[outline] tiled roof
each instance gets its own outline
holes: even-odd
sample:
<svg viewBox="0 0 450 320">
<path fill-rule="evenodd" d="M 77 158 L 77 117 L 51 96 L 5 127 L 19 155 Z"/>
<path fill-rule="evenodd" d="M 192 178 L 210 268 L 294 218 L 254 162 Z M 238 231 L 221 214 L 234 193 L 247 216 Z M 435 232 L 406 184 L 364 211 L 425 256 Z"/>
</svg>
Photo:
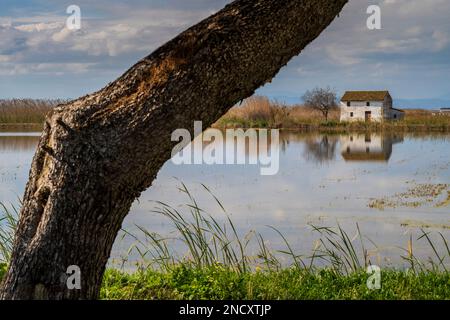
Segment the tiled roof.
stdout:
<svg viewBox="0 0 450 320">
<path fill-rule="evenodd" d="M 388 91 L 347 91 L 342 98 L 341 101 L 384 101 L 386 95 L 390 95 Z"/>
</svg>

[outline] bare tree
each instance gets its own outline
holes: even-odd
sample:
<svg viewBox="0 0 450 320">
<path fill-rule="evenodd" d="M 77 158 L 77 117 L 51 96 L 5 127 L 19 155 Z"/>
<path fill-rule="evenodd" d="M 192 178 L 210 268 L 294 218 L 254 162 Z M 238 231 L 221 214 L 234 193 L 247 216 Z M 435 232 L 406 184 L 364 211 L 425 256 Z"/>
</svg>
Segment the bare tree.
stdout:
<svg viewBox="0 0 450 320">
<path fill-rule="evenodd" d="M 189 128 L 193 136 L 193 120 L 202 120 L 205 128 L 209 126 L 239 101 L 252 95 L 256 89 L 272 79 L 283 66 L 321 33 L 341 11 L 347 0 L 236 0 L 222 10 L 182 33 L 136 64 L 122 76 L 102 90 L 57 107 L 47 118 L 33 162 L 24 197 L 11 260 L 2 287 L 0 298 L 7 299 L 91 299 L 98 296 L 104 270 L 118 231 L 134 200 L 152 183 L 160 168 L 170 157 L 173 144 L 170 140 L 171 134 L 176 128 Z M 70 290 L 66 283 L 68 266 L 77 265 L 81 271 L 81 289 Z"/>
<path fill-rule="evenodd" d="M 313 109 L 320 111 L 323 115 L 326 121 L 328 121 L 329 112 L 333 109 L 337 108 L 337 96 L 335 92 L 328 87 L 326 88 L 316 88 L 312 90 L 305 93 L 303 97 L 304 105 Z"/>
</svg>

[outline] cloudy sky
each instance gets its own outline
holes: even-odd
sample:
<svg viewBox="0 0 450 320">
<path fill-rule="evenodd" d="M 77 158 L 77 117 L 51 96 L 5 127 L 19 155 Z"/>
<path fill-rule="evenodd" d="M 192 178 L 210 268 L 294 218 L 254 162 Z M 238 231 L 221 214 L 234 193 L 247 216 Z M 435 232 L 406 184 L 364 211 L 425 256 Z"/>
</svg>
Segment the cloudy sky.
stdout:
<svg viewBox="0 0 450 320">
<path fill-rule="evenodd" d="M 221 8 L 230 1 L 222 0 L 0 0 L 0 98 L 74 98 L 99 89 L 117 77 L 137 61 L 186 28 Z M 294 59 L 284 68 L 273 82 L 260 89 L 259 93 L 293 102 L 299 99 L 306 90 L 318 86 L 330 86 L 340 94 L 345 90 L 388 89 L 396 99 L 431 99 L 450 100 L 450 0 L 350 0 L 342 13 L 325 32 L 298 57 Z M 82 18 L 81 30 L 71 31 L 66 28 L 67 7 L 74 4 L 81 8 Z M 368 5 L 380 5 L 382 16 L 382 30 L 369 30 L 366 25 Z"/>
</svg>

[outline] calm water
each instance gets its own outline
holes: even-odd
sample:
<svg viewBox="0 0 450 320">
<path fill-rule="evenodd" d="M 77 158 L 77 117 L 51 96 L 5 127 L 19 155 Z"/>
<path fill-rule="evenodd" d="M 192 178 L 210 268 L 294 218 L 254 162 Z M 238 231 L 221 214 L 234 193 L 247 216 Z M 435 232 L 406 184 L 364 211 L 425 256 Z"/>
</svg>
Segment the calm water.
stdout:
<svg viewBox="0 0 450 320">
<path fill-rule="evenodd" d="M 134 233 L 137 225 L 165 235 L 174 230 L 166 219 L 152 212 L 156 205 L 153 201 L 161 201 L 179 208 L 189 201 L 177 188 L 182 180 L 198 200 L 199 206 L 220 219 L 225 216 L 200 183 L 206 184 L 220 200 L 242 235 L 251 230 L 261 233 L 273 249 L 283 249 L 281 240 L 268 225 L 278 228 L 286 237 L 298 252 L 309 253 L 317 237 L 311 230 L 310 224 L 322 226 L 336 226 L 337 222 L 354 236 L 357 222 L 363 233 L 379 246 L 372 258 L 381 264 L 401 264 L 399 255 L 403 253 L 398 247 L 406 248 L 411 234 L 417 239 L 421 226 L 430 231 L 441 232 L 450 241 L 450 208 L 446 200 L 450 182 L 450 135 L 390 135 L 370 134 L 324 135 L 281 132 L 280 172 L 273 176 L 261 176 L 258 166 L 232 165 L 175 165 L 170 161 L 165 164 L 153 184 L 133 206 L 131 213 L 125 220 L 123 228 Z M 23 193 L 31 161 L 38 139 L 39 133 L 12 133 L 2 132 L 0 136 L 0 202 L 17 203 Z M 112 254 L 116 258 L 124 254 L 133 242 L 129 238 L 117 240 Z M 417 255 L 424 258 L 433 254 L 425 242 L 414 242 L 414 250 Z M 427 195 L 432 188 L 437 188 L 437 194 Z"/>
</svg>

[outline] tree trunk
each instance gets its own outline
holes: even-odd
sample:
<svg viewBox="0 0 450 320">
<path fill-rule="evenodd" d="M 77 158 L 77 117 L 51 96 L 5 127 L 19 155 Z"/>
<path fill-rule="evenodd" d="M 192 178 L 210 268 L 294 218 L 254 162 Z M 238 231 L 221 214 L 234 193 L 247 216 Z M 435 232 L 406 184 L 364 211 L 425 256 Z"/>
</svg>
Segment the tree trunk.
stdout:
<svg viewBox="0 0 450 320">
<path fill-rule="evenodd" d="M 118 79 L 100 91 L 58 107 L 47 118 L 33 162 L 25 193 L 11 261 L 2 285 L 0 297 L 4 299 L 90 299 L 98 297 L 103 274 L 114 240 L 132 203 L 152 182 L 161 166 L 170 158 L 173 145 L 170 139 L 172 131 L 178 128 L 190 128 L 192 133 L 194 120 L 201 120 L 205 128 L 209 126 L 240 100 L 252 95 L 256 89 L 272 79 L 283 66 L 324 30 L 342 9 L 347 0 L 238 0 L 228 5 L 222 10 L 182 33 L 136 64 Z M 75 264 L 81 269 L 81 289 L 68 289 L 66 269 Z"/>
</svg>

